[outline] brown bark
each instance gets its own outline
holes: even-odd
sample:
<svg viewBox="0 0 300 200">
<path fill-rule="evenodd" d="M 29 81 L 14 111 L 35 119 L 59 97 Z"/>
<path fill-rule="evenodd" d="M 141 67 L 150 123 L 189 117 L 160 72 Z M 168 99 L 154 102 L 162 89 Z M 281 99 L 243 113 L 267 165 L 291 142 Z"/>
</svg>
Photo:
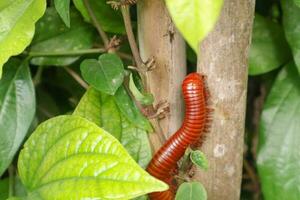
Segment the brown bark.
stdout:
<svg viewBox="0 0 300 200">
<path fill-rule="evenodd" d="M 181 93 L 181 83 L 186 73 L 185 43 L 176 29 L 173 24 L 166 8 L 163 0 L 138 0 L 138 29 L 140 52 L 143 60 L 145 61 L 154 56 L 157 66 L 154 70 L 147 73 L 148 90 L 149 90 L 154 94 L 155 100 L 154 104 L 158 104 L 160 102 L 165 100 L 169 102 L 170 106 L 170 113 L 158 123 L 154 122 L 156 133 L 149 135 L 155 151 L 162 145 L 162 142 L 176 130 L 180 127 L 183 115 L 183 107 Z M 159 133 L 163 134 L 162 138 L 159 137 Z"/>
<path fill-rule="evenodd" d="M 211 125 L 211 130 L 206 137 L 202 149 L 208 158 L 210 166 L 207 173 L 197 169 L 194 179 L 201 181 L 205 186 L 208 192 L 208 200 L 238 200 L 240 195 L 240 189 L 242 173 L 245 117 L 247 87 L 248 57 L 254 12 L 254 0 L 225 0 L 220 18 L 215 28 L 203 42 L 200 46 L 200 53 L 198 59 L 198 71 L 206 75 L 211 97 L 212 108 L 214 109 L 213 118 Z"/>
</svg>

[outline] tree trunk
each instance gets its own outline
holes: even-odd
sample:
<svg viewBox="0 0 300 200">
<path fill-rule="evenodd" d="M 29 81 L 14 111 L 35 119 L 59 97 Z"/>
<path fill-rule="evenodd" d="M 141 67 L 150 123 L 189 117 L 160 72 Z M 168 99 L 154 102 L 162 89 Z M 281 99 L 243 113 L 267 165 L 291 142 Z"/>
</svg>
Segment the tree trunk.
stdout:
<svg viewBox="0 0 300 200">
<path fill-rule="evenodd" d="M 212 117 L 211 130 L 207 135 L 201 150 L 207 155 L 210 166 L 208 171 L 197 170 L 194 179 L 201 181 L 205 186 L 208 192 L 208 200 L 238 200 L 240 197 L 240 189 L 242 174 L 242 168 L 244 137 L 245 118 L 248 68 L 248 55 L 254 15 L 254 0 L 225 0 L 220 18 L 215 28 L 201 44 L 198 59 L 198 71 L 207 76 L 207 82 L 211 97 L 211 106 L 214 110 Z"/>
<path fill-rule="evenodd" d="M 154 70 L 147 73 L 148 90 L 154 95 L 155 99 L 154 105 L 165 100 L 169 102 L 170 106 L 170 113 L 163 119 L 158 122 L 153 123 L 158 134 L 151 134 L 150 137 L 155 152 L 167 138 L 179 128 L 182 122 L 183 114 L 183 106 L 181 92 L 181 83 L 186 74 L 186 66 L 185 45 L 184 41 L 174 26 L 166 8 L 163 0 L 138 0 L 138 31 L 140 51 L 143 60 L 145 61 L 154 56 L 157 66 Z M 162 134 L 163 138 L 158 136 Z"/>
</svg>

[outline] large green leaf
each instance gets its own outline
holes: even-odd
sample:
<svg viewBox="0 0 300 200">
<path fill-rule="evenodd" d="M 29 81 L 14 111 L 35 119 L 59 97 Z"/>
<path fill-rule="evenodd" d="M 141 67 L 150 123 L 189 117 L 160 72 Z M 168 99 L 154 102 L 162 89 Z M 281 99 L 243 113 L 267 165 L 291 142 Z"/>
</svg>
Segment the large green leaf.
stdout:
<svg viewBox="0 0 300 200">
<path fill-rule="evenodd" d="M 95 124 L 81 117 L 73 115 L 74 116 L 60 116 L 49 120 L 41 124 L 26 142 L 23 149 L 20 154 L 18 165 L 21 180 L 30 192 L 29 196 L 35 199 L 51 200 L 55 199 L 59 200 L 68 199 L 107 199 L 123 200 L 136 197 L 150 192 L 167 190 L 168 186 L 164 183 L 151 176 L 145 171 L 134 161 L 123 147 L 115 138 Z"/>
<path fill-rule="evenodd" d="M 89 3 L 97 20 L 100 24 L 104 31 L 114 33 L 125 33 L 125 29 L 121 13 L 120 12 L 113 9 L 112 9 L 110 5 L 108 5 L 106 0 L 89 0 Z M 73 0 L 75 7 L 79 10 L 86 21 L 91 21 L 90 17 L 86 8 L 83 2 L 83 0 Z"/>
<path fill-rule="evenodd" d="M 284 68 L 279 74 L 273 86 L 264 106 L 261 121 L 259 147 L 257 163 L 264 196 L 266 200 L 280 200 L 284 199 L 293 200 L 298 200 L 300 195 L 299 184 L 300 186 L 300 153 L 299 155 L 300 137 L 299 133 L 300 127 L 300 80 L 295 66 L 292 62 Z"/>
<path fill-rule="evenodd" d="M 300 7 L 296 6 L 296 5 L 293 0 L 282 0 L 283 18 L 283 24 L 287 40 L 292 50 L 294 58 L 294 60 L 297 66 L 299 73 L 300 71 L 300 22 L 299 24 L 300 18 Z"/>
<path fill-rule="evenodd" d="M 60 16 L 68 28 L 69 26 L 70 28 L 70 0 L 54 0 L 55 7 Z"/>
<path fill-rule="evenodd" d="M 144 168 L 147 166 L 152 157 L 151 153 L 151 149 L 146 130 L 139 128 L 132 123 L 130 123 L 120 111 L 116 105 L 114 101 L 114 97 L 109 95 L 105 95 L 90 87 L 82 98 L 79 103 L 74 112 L 74 114 L 85 118 L 95 123 L 99 126 L 108 131 L 109 130 L 111 134 L 120 140 L 120 141 L 132 157 Z"/>
<path fill-rule="evenodd" d="M 207 193 L 205 189 L 201 183 L 197 182 L 188 182 L 190 183 L 185 183 L 181 184 L 177 192 L 175 200 L 206 200 L 207 198 Z"/>
<path fill-rule="evenodd" d="M 87 59 L 82 62 L 80 66 L 81 72 L 84 79 L 95 88 L 100 91 L 108 94 L 113 95 L 123 82 L 124 76 L 124 67 L 121 59 L 115 54 L 111 53 L 106 53 L 108 54 L 102 54 L 99 58 L 98 60 L 94 59 Z"/>
<path fill-rule="evenodd" d="M 5 74 L 0 82 L 0 177 L 11 162 L 15 154 L 19 148 L 30 126 L 34 116 L 35 110 L 35 97 L 34 88 L 29 70 L 27 63 L 23 63 L 16 59 L 11 59 L 4 67 Z"/>
<path fill-rule="evenodd" d="M 288 44 L 287 45 L 282 27 L 278 24 L 260 15 L 256 14 L 254 22 L 252 41 L 249 58 L 249 75 L 255 75 L 262 74 L 268 72 L 277 68 L 283 64 L 291 57 Z"/>
<path fill-rule="evenodd" d="M 37 54 L 41 55 L 62 54 L 70 54 L 74 51 L 91 48 L 95 39 L 96 35 L 93 27 L 88 24 L 84 22 L 79 13 L 72 9 L 70 13 L 71 23 L 71 28 L 67 28 L 58 15 L 54 8 L 48 8 L 45 14 L 38 22 L 36 26 L 36 34 L 33 40 L 30 50 L 30 54 L 33 55 Z M 36 57 L 31 60 L 31 63 L 37 65 L 44 65 L 63 66 L 71 64 L 79 58 L 79 56 L 53 56 L 49 57 L 45 56 L 43 57 Z"/>
<path fill-rule="evenodd" d="M 2 66 L 9 58 L 14 55 L 20 54 L 30 43 L 34 34 L 35 29 L 34 25 L 37 20 L 42 16 L 45 10 L 46 6 L 46 0 L 1 0 L 0 3 L 0 79 L 2 75 Z"/>
<path fill-rule="evenodd" d="M 223 0 L 180 0 L 166 0 L 167 6 L 174 22 L 177 27 L 191 47 L 192 47 L 196 53 L 198 49 L 199 42 L 201 42 L 213 28 L 218 18 L 223 4 Z"/>
</svg>

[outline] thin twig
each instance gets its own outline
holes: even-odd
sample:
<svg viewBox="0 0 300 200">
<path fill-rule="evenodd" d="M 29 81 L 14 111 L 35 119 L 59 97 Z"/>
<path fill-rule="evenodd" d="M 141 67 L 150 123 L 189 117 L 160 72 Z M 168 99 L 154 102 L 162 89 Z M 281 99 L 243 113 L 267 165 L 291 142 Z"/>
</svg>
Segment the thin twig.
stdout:
<svg viewBox="0 0 300 200">
<path fill-rule="evenodd" d="M 24 52 L 25 55 L 26 53 L 29 57 L 33 57 L 56 56 L 77 56 L 85 54 L 90 54 L 103 53 L 107 51 L 103 48 L 98 48 L 96 49 L 90 49 L 74 50 L 68 51 L 50 52 L 28 52 L 30 53 Z"/>
<path fill-rule="evenodd" d="M 143 62 L 141 58 L 137 44 L 135 38 L 132 27 L 130 15 L 129 6 L 127 5 L 123 5 L 125 6 L 121 6 L 121 10 L 124 22 L 127 35 L 128 39 L 132 52 L 134 58 L 138 68 L 141 69 L 143 68 Z"/>
<path fill-rule="evenodd" d="M 99 34 L 103 41 L 105 48 L 108 49 L 109 45 L 109 39 L 108 37 L 102 28 L 95 15 L 89 3 L 89 0 L 84 0 L 84 4 L 87 9 L 88 12 L 92 20 L 92 21 L 96 28 Z"/>
<path fill-rule="evenodd" d="M 14 195 L 14 183 L 15 185 L 14 181 L 15 177 L 14 179 L 14 166 L 12 165 L 10 165 L 8 169 L 9 177 L 9 197 L 13 197 Z"/>
<path fill-rule="evenodd" d="M 39 66 L 35 75 L 33 78 L 33 82 L 34 86 L 36 86 L 40 84 L 43 70 L 44 69 L 43 66 Z"/>
<path fill-rule="evenodd" d="M 83 88 L 88 89 L 89 86 L 88 85 L 76 72 L 71 69 L 67 67 L 64 67 L 64 68 L 70 76 L 72 76 L 74 79 L 75 80 L 80 84 Z"/>
</svg>

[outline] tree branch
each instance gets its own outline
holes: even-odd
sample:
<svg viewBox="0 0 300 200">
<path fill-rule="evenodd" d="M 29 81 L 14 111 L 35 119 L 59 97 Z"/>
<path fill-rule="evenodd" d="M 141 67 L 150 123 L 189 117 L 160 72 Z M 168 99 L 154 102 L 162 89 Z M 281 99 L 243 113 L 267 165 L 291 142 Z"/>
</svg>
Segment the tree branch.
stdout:
<svg viewBox="0 0 300 200">
<path fill-rule="evenodd" d="M 109 39 L 108 37 L 102 28 L 99 22 L 98 22 L 96 17 L 89 3 L 89 0 L 84 0 L 84 4 L 87 9 L 88 12 L 92 20 L 92 21 L 96 28 L 98 32 L 104 43 L 105 48 L 108 49 L 109 47 Z"/>
<path fill-rule="evenodd" d="M 142 70 L 143 70 L 143 62 L 141 58 L 137 44 L 135 38 L 132 28 L 132 24 L 131 23 L 129 7 L 128 5 L 123 5 L 125 6 L 121 6 L 121 10 L 124 22 L 127 35 L 128 39 L 132 52 L 134 58 L 136 63 L 137 67 L 138 68 Z"/>
</svg>

